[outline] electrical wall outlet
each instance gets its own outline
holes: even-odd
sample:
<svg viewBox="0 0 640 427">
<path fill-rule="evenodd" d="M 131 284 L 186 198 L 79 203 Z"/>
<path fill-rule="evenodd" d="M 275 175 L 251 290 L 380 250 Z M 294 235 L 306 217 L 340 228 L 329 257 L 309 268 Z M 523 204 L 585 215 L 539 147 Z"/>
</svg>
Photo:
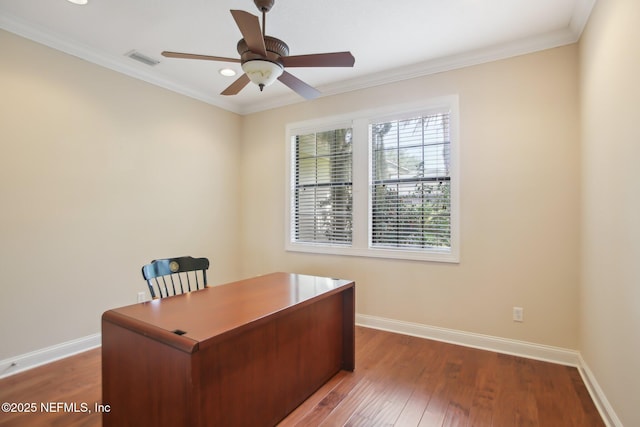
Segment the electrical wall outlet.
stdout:
<svg viewBox="0 0 640 427">
<path fill-rule="evenodd" d="M 146 293 L 144 292 L 138 292 L 137 295 L 137 301 L 138 303 L 145 302 L 146 300 Z"/>
<path fill-rule="evenodd" d="M 513 307 L 513 321 L 518 322 L 523 322 L 523 308 L 521 307 Z"/>
</svg>

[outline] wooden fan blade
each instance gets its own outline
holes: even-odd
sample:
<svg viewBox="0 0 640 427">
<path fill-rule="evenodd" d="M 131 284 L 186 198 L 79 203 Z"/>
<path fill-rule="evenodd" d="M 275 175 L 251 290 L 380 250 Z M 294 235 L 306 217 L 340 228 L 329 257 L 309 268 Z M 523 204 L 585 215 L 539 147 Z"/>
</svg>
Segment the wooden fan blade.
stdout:
<svg viewBox="0 0 640 427">
<path fill-rule="evenodd" d="M 301 80 L 289 73 L 284 71 L 282 75 L 277 79 L 304 98 L 309 100 L 317 98 L 321 94 L 318 90 L 310 86 Z"/>
<path fill-rule="evenodd" d="M 354 67 L 355 59 L 350 52 L 333 52 L 335 53 L 312 54 L 307 55 L 287 56 L 280 58 L 285 67 Z"/>
<path fill-rule="evenodd" d="M 249 77 L 245 74 L 244 74 L 241 76 L 222 92 L 221 91 L 221 95 L 235 95 L 239 93 L 250 81 Z"/>
<path fill-rule="evenodd" d="M 205 55 L 195 54 L 176 52 L 167 51 L 163 51 L 161 54 L 166 57 L 174 58 L 189 59 L 207 60 L 227 62 L 232 62 L 239 63 L 241 59 L 222 57 Z"/>
<path fill-rule="evenodd" d="M 242 10 L 230 10 L 231 13 L 250 51 L 265 57 L 267 56 L 265 44 L 261 29 L 259 19 L 258 17 Z"/>
</svg>

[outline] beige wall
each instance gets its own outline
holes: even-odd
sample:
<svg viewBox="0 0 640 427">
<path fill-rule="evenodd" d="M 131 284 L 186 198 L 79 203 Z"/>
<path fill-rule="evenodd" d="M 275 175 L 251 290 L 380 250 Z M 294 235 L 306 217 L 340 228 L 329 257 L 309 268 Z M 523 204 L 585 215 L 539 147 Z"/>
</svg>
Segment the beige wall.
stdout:
<svg viewBox="0 0 640 427">
<path fill-rule="evenodd" d="M 136 302 L 136 293 L 146 289 L 139 268 L 154 258 L 189 254 L 209 257 L 214 264 L 210 276 L 213 284 L 239 278 L 238 209 L 239 142 L 241 121 L 240 116 L 141 82 L 0 30 L 0 148 L 0 360 L 99 332 L 101 312 L 109 308 Z"/>
<path fill-rule="evenodd" d="M 205 255 L 213 260 L 212 283 L 278 270 L 354 278 L 358 283 L 357 308 L 360 313 L 580 350 L 623 425 L 640 425 L 637 397 L 640 393 L 640 263 L 640 212 L 639 75 L 640 4 L 635 0 L 600 0 L 596 6 L 579 47 L 571 46 L 349 93 L 241 117 L 127 77 L 0 31 L 0 148 L 0 341 L 0 360 L 99 332 L 99 314 L 107 308 L 135 302 L 136 293 L 145 288 L 138 269 L 152 258 L 182 254 Z M 284 252 L 285 160 L 285 124 L 450 94 L 459 94 L 461 147 L 461 263 L 451 264 L 313 255 Z M 525 323 L 511 322 L 511 306 L 525 308 Z"/>
<path fill-rule="evenodd" d="M 578 64 L 577 47 L 573 45 L 501 61 L 339 95 L 247 116 L 243 120 L 242 229 L 243 275 L 247 276 L 278 270 L 349 278 L 357 280 L 357 309 L 359 313 L 574 349 L 578 348 L 579 213 Z M 289 123 L 401 103 L 413 103 L 419 100 L 459 93 L 461 149 L 461 263 L 453 264 L 318 255 L 286 252 L 284 248 L 285 168 L 285 125 Z M 511 320 L 513 306 L 524 306 L 525 323 L 515 323 Z"/>
<path fill-rule="evenodd" d="M 581 63 L 583 194 L 583 225 L 581 309 L 581 351 L 584 359 L 594 374 L 624 426 L 640 426 L 640 151 L 640 27 L 638 23 L 640 4 L 637 0 L 600 0 L 596 5 L 580 44 Z"/>
<path fill-rule="evenodd" d="M 0 332 L 13 343 L 0 359 L 97 332 L 100 312 L 109 307 L 135 302 L 135 294 L 142 288 L 139 267 L 150 259 L 179 253 L 202 254 L 214 259 L 213 283 L 278 270 L 354 278 L 358 283 L 357 309 L 359 313 L 574 349 L 578 348 L 579 209 L 578 72 L 577 46 L 570 46 L 335 96 L 241 117 L 129 78 L 9 34 L 1 32 L 5 58 L 0 69 L 2 128 L 1 192 L 2 270 L 8 272 L 1 285 L 10 292 L 2 301 Z M 459 94 L 461 149 L 461 263 L 451 264 L 290 253 L 284 250 L 285 164 L 285 125 L 289 123 L 452 94 Z M 511 307 L 525 307 L 525 323 L 511 321 Z M 173 199 L 159 201 L 167 193 Z"/>
</svg>

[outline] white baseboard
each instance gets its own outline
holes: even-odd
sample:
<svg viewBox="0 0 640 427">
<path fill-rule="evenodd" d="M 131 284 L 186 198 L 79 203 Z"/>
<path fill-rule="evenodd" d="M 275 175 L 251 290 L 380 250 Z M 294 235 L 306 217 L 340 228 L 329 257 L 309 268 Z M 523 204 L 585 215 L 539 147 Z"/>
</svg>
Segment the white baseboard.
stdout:
<svg viewBox="0 0 640 427">
<path fill-rule="evenodd" d="M 356 324 L 361 326 L 460 345 L 554 363 L 576 367 L 581 375 L 588 391 L 607 427 L 624 427 L 621 423 L 596 380 L 578 351 L 526 342 L 467 332 L 396 320 L 360 314 L 356 314 Z"/>
<path fill-rule="evenodd" d="M 356 324 L 372 328 L 451 343 L 459 345 L 508 354 L 565 365 L 578 367 L 580 362 L 579 352 L 562 348 L 537 344 L 485 335 L 466 332 L 420 324 L 401 321 L 365 315 L 356 314 Z"/>
<path fill-rule="evenodd" d="M 17 373 L 67 357 L 97 347 L 101 346 L 101 334 L 98 333 L 66 342 L 0 361 L 0 379 Z"/>
<path fill-rule="evenodd" d="M 576 367 L 579 371 L 590 394 L 607 427 L 624 427 L 620 421 L 594 376 L 579 352 L 572 350 L 491 336 L 438 327 L 360 314 L 356 314 L 356 324 L 361 326 L 465 346 Z M 0 379 L 17 373 L 101 346 L 101 335 L 98 333 L 0 361 Z"/>
<path fill-rule="evenodd" d="M 580 365 L 578 368 L 582 378 L 591 396 L 607 427 L 623 427 L 622 423 L 615 412 L 598 383 L 589 367 L 580 354 Z"/>
</svg>

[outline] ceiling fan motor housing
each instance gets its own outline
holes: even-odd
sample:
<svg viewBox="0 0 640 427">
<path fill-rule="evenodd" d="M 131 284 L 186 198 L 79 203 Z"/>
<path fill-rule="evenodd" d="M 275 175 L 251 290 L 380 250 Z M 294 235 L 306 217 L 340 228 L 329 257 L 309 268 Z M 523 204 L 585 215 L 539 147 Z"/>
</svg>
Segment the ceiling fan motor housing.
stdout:
<svg viewBox="0 0 640 427">
<path fill-rule="evenodd" d="M 280 58 L 289 55 L 289 49 L 287 44 L 281 40 L 270 36 L 265 36 L 264 41 L 267 54 L 266 59 L 260 55 L 250 51 L 244 39 L 240 39 L 237 45 L 237 50 L 241 57 L 241 63 L 248 62 L 246 61 L 261 59 L 270 61 L 282 66 L 283 66 Z"/>
<path fill-rule="evenodd" d="M 261 55 L 253 52 L 248 48 L 246 41 L 242 39 L 238 42 L 237 49 L 241 56 L 241 65 L 243 70 L 250 80 L 259 86 L 261 92 L 266 87 L 271 84 L 284 73 L 284 65 L 280 57 L 288 56 L 288 46 L 282 41 L 273 37 L 265 36 L 264 40 L 266 56 Z"/>
</svg>

